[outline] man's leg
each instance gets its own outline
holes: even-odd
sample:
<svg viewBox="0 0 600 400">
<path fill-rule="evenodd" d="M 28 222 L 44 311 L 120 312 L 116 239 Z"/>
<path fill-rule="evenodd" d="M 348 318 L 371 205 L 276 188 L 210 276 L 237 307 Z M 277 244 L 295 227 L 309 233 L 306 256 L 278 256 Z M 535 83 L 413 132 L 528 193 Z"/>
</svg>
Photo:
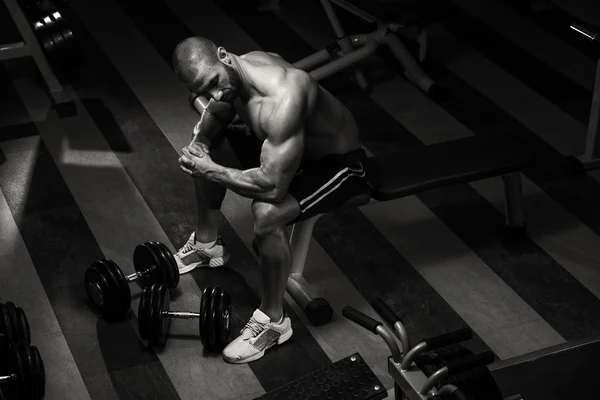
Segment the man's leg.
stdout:
<svg viewBox="0 0 600 400">
<path fill-rule="evenodd" d="M 190 236 L 187 242 L 175 255 L 180 274 L 187 273 L 198 267 L 213 267 L 225 265 L 229 261 L 230 255 L 220 239 L 218 232 L 218 225 L 220 209 L 226 193 L 226 188 L 204 178 L 194 178 L 197 208 L 197 218 L 196 229 Z M 234 165 L 236 161 L 228 142 L 224 139 L 219 145 L 210 149 L 211 158 L 222 165 Z"/>
<path fill-rule="evenodd" d="M 252 210 L 254 217 L 254 230 L 260 251 L 263 280 L 262 302 L 242 331 L 240 336 L 233 340 L 223 351 L 224 360 L 231 363 L 247 363 L 261 358 L 270 347 L 286 342 L 293 334 L 290 318 L 285 316 L 283 312 L 283 300 L 292 261 L 291 253 L 287 235 L 285 231 L 286 224 L 294 220 L 300 213 L 300 206 L 292 196 L 288 195 L 283 202 L 275 204 L 258 201 L 253 201 Z"/>
<path fill-rule="evenodd" d="M 297 201 L 291 196 L 287 195 L 283 202 L 276 204 L 254 201 L 252 205 L 252 210 L 254 217 L 254 232 L 259 246 L 263 280 L 262 300 L 260 310 L 270 317 L 271 321 L 279 321 L 283 315 L 283 299 L 292 262 L 292 256 L 287 234 L 285 228 L 287 223 L 294 220 L 300 213 L 300 207 Z"/>
</svg>

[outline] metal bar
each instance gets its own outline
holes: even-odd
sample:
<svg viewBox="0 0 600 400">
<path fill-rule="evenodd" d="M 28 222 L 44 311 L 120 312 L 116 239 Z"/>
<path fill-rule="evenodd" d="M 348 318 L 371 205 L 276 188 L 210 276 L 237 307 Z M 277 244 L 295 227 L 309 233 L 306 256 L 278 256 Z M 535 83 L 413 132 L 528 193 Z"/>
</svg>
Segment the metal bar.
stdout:
<svg viewBox="0 0 600 400">
<path fill-rule="evenodd" d="M 387 45 L 398 60 L 405 68 L 405 76 L 427 94 L 434 82 L 425 72 L 398 37 L 394 35 L 387 35 Z"/>
<path fill-rule="evenodd" d="M 585 159 L 590 160 L 595 160 L 600 158 L 600 139 L 599 141 L 600 130 L 600 59 L 597 65 L 594 89 L 590 114 L 585 149 Z"/>
<path fill-rule="evenodd" d="M 502 176 L 505 184 L 505 202 L 506 222 L 507 226 L 515 228 L 520 228 L 524 227 L 525 223 L 523 199 L 521 180 L 520 172 L 516 172 L 509 175 Z"/>
<path fill-rule="evenodd" d="M 330 0 L 335 4 L 349 12 L 363 19 L 369 23 L 377 22 L 378 23 L 382 23 L 382 21 L 353 5 L 343 0 Z"/>
<path fill-rule="evenodd" d="M 392 354 L 392 358 L 396 363 L 400 363 L 402 359 L 402 354 L 394 337 L 392 333 L 382 325 L 377 326 L 377 332 L 384 340 L 388 346 Z"/>
<path fill-rule="evenodd" d="M 165 311 L 163 314 L 172 318 L 189 319 L 200 318 L 200 314 L 199 313 L 189 312 L 169 311 Z"/>
<path fill-rule="evenodd" d="M 321 80 L 349 67 L 371 55 L 377 50 L 377 44 L 374 40 L 370 40 L 365 46 L 346 55 L 309 73 L 317 80 Z"/>
<path fill-rule="evenodd" d="M 23 42 L 16 42 L 18 43 L 4 44 L 0 44 L 0 60 L 5 60 L 25 57 L 26 56 L 31 56 L 31 51 L 28 45 Z"/>
<path fill-rule="evenodd" d="M 127 282 L 131 282 L 137 279 L 143 275 L 145 273 L 141 272 L 136 272 L 136 273 L 126 276 L 126 278 Z"/>
<path fill-rule="evenodd" d="M 296 61 L 293 65 L 297 68 L 306 71 L 326 61 L 330 58 L 330 52 L 326 49 L 322 49 L 300 60 Z"/>
<path fill-rule="evenodd" d="M 292 252 L 293 262 L 290 272 L 292 275 L 297 274 L 302 276 L 304 266 L 311 240 L 314 226 L 322 214 L 320 214 L 295 224 L 292 228 L 292 232 L 290 236 L 290 244 Z"/>
<path fill-rule="evenodd" d="M 310 284 L 303 278 L 301 274 L 295 273 L 297 274 L 290 274 L 287 281 L 287 290 L 302 309 L 305 309 L 310 302 L 318 297 L 312 290 Z"/>
</svg>

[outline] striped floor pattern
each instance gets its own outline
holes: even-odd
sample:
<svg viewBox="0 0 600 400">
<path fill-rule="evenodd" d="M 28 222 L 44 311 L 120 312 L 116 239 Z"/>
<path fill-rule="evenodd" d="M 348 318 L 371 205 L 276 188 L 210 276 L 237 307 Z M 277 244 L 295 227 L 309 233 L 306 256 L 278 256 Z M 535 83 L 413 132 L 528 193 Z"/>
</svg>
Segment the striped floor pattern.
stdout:
<svg viewBox="0 0 600 400">
<path fill-rule="evenodd" d="M 374 156 L 407 146 L 423 146 L 470 136 L 489 136 L 509 131 L 525 139 L 535 151 L 536 162 L 522 175 L 527 214 L 527 236 L 514 240 L 503 235 L 504 215 L 503 188 L 499 177 L 326 215 L 315 227 L 304 276 L 329 300 L 335 312 L 332 323 L 314 328 L 287 294 L 285 308 L 293 320 L 293 339 L 255 363 L 231 366 L 218 355 L 203 352 L 194 320 L 174 320 L 166 347 L 144 350 L 136 330 L 140 289 L 133 285 L 132 315 L 126 321 L 107 323 L 90 310 L 82 283 L 85 270 L 95 260 L 108 256 L 131 274 L 133 247 L 147 240 L 160 240 L 173 251 L 184 244 L 195 224 L 194 188 L 176 162 L 198 118 L 188 105 L 186 89 L 175 79 L 170 62 L 174 45 L 189 35 L 204 35 L 235 54 L 261 49 L 276 52 L 292 63 L 334 42 L 333 32 L 317 0 L 285 0 L 280 11 L 258 13 L 243 0 L 156 1 L 106 0 L 99 2 L 72 0 L 65 12 L 83 45 L 83 59 L 64 86 L 78 107 L 77 117 L 59 119 L 36 80 L 35 65 L 25 58 L 0 63 L 0 302 L 13 301 L 26 311 L 32 330 L 32 338 L 45 360 L 47 375 L 47 399 L 187 399 L 222 400 L 252 399 L 313 370 L 358 351 L 392 395 L 393 382 L 387 373 L 388 350 L 383 341 L 342 317 L 341 309 L 348 304 L 376 318 L 368 302 L 379 296 L 402 315 L 413 342 L 468 326 L 476 333 L 467 345 L 475 351 L 491 350 L 499 361 L 600 334 L 600 171 L 574 176 L 564 170 L 564 156 L 583 154 L 596 62 L 593 53 L 563 26 L 581 20 L 600 25 L 600 14 L 591 1 L 557 5 L 550 1 L 537 11 L 516 0 L 431 0 L 432 8 L 441 11 L 430 30 L 426 71 L 449 90 L 442 100 L 433 101 L 405 79 L 400 65 L 383 49 L 363 64 L 370 88 L 360 90 L 345 72 L 321 82 L 351 110 L 360 128 L 362 145 Z M 260 266 L 250 247 L 253 238 L 250 200 L 228 192 L 222 211 L 219 230 L 234 257 L 229 268 L 183 275 L 171 304 L 180 309 L 195 309 L 204 286 L 220 286 L 233 294 L 233 332 L 240 330 L 260 302 L 261 284 Z M 368 32 L 372 27 L 339 12 L 347 32 Z M 401 1 L 381 1 L 385 13 L 402 17 Z"/>
</svg>

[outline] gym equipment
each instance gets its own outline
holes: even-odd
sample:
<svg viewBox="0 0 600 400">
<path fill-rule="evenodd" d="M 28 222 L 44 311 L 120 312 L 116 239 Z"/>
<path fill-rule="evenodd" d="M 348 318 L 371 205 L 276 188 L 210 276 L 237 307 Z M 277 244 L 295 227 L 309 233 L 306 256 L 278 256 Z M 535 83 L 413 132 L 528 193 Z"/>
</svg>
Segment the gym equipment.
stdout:
<svg viewBox="0 0 600 400">
<path fill-rule="evenodd" d="M 362 358 L 358 352 L 334 363 L 314 371 L 254 399 L 255 400 L 304 399 L 341 399 L 364 400 L 376 400 L 388 398 L 385 388 Z"/>
<path fill-rule="evenodd" d="M 517 234 L 523 231 L 525 224 L 520 172 L 532 162 L 532 154 L 527 144 L 516 138 L 508 135 L 500 137 L 470 137 L 426 146 L 410 147 L 382 156 L 370 157 L 365 164 L 369 188 L 367 192 L 352 199 L 337 209 L 357 207 L 367 204 L 372 198 L 379 201 L 392 200 L 432 190 L 494 177 L 503 177 L 506 202 L 506 218 L 507 232 Z M 315 224 L 324 213 L 306 219 L 298 218 L 293 225 L 290 240 L 293 257 L 293 263 L 288 281 L 287 290 L 302 309 L 313 325 L 318 326 L 328 323 L 334 313 L 325 299 L 318 297 L 302 275 L 313 230 Z M 418 173 L 402 174 L 396 171 L 418 171 Z"/>
<path fill-rule="evenodd" d="M 14 0 L 3 0 L 19 31 L 23 41 L 14 43 L 4 44 L 0 44 L 0 60 L 4 60 L 32 56 L 47 87 L 50 98 L 57 113 L 61 118 L 76 115 L 76 107 L 74 102 L 70 100 L 68 96 L 62 87 L 50 65 L 48 60 L 37 39 L 30 24 L 27 20 L 20 5 Z"/>
<path fill-rule="evenodd" d="M 10 400 L 14 399 L 25 400 L 40 400 L 44 398 L 46 381 L 44 364 L 38 349 L 34 346 L 23 344 L 11 344 L 6 362 L 8 374 L 4 376 L 0 376 L 0 386 L 5 399 Z"/>
<path fill-rule="evenodd" d="M 405 76 L 419 88 L 430 95 L 437 86 L 433 80 L 426 74 L 399 38 L 398 34 L 403 33 L 406 27 L 392 21 L 385 21 L 368 13 L 345 0 L 319 0 L 331 24 L 337 39 L 335 43 L 293 64 L 296 67 L 307 71 L 317 80 L 321 80 L 349 67 L 354 67 L 354 76 L 362 90 L 368 86 L 366 79 L 356 64 L 367 58 L 377 51 L 380 46 L 386 45 L 405 69 Z M 332 2 L 369 23 L 377 25 L 377 29 L 369 34 L 360 34 L 349 36 L 345 33 L 339 20 L 332 6 Z M 425 54 L 427 31 L 421 28 L 417 40 L 419 45 L 420 61 L 424 60 Z M 326 61 L 330 61 L 322 66 Z"/>
<path fill-rule="evenodd" d="M 23 343 L 29 345 L 31 342 L 30 326 L 26 316 L 22 308 L 16 307 L 14 303 L 10 302 L 5 303 L 0 303 L 0 341 L 11 342 L 17 344 Z"/>
<path fill-rule="evenodd" d="M 42 16 L 32 23 L 33 32 L 41 45 L 49 61 L 55 68 L 72 62 L 75 49 L 75 42 L 73 32 L 58 9 Z"/>
<path fill-rule="evenodd" d="M 139 321 L 139 334 L 142 339 L 153 345 L 164 345 L 167 339 L 171 318 L 199 319 L 199 332 L 202 343 L 207 350 L 222 350 L 229 342 L 231 306 L 231 298 L 229 293 L 217 287 L 207 287 L 203 289 L 200 303 L 199 312 L 191 312 L 173 311 L 169 310 L 170 302 L 170 294 L 166 286 L 162 284 L 153 284 L 143 290 L 139 305 L 138 317 Z"/>
<path fill-rule="evenodd" d="M 600 95 L 600 29 L 596 28 L 589 29 L 579 24 L 572 24 L 570 28 L 594 44 L 599 59 L 596 71 L 594 89 L 589 120 L 584 154 L 581 156 L 570 156 L 566 158 L 567 166 L 574 172 L 580 172 L 590 170 L 594 170 L 600 168 Z"/>
<path fill-rule="evenodd" d="M 507 359 L 495 361 L 489 368 L 495 380 L 504 393 L 511 393 L 518 391 L 527 400 L 553 400 L 598 398 L 598 382 L 600 378 L 600 371 L 598 367 L 598 361 L 600 357 L 600 334 L 592 337 L 575 340 Z"/>
<path fill-rule="evenodd" d="M 392 354 L 388 361 L 388 370 L 395 383 L 395 399 L 428 400 L 447 398 L 459 400 L 502 400 L 502 395 L 490 372 L 484 367 L 494 361 L 494 353 L 488 352 L 474 355 L 457 344 L 472 338 L 471 329 L 463 329 L 425 340 L 412 347 L 407 333 L 401 320 L 389 306 L 377 297 L 371 304 L 377 312 L 395 332 L 401 346 L 399 347 L 394 335 L 382 324 L 350 306 L 344 307 L 342 313 L 348 319 L 382 337 L 388 346 Z M 431 356 L 431 352 L 440 351 L 446 347 L 443 357 Z M 429 370 L 426 374 L 416 363 L 425 365 L 429 362 Z M 467 374 L 475 375 L 475 379 L 466 379 Z M 430 365 L 433 359 L 437 365 Z M 512 396 L 513 400 L 521 397 Z M 452 350 L 447 347 L 454 346 Z"/>
<path fill-rule="evenodd" d="M 103 316 L 109 319 L 115 319 L 125 317 L 131 306 L 131 294 L 129 283 L 137 280 L 142 289 L 154 283 L 164 283 L 169 289 L 173 289 L 179 284 L 179 273 L 176 261 L 171 251 L 162 243 L 154 241 L 149 241 L 136 246 L 133 255 L 133 261 L 136 273 L 126 276 L 115 262 L 106 258 L 94 262 L 85 272 L 85 285 L 88 296 L 92 302 L 100 311 Z"/>
</svg>

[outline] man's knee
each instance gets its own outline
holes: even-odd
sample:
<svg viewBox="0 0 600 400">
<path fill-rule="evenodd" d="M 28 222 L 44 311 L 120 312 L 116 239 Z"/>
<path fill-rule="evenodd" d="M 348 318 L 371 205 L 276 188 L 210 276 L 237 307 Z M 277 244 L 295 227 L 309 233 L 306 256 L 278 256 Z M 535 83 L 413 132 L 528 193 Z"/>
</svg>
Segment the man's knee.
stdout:
<svg viewBox="0 0 600 400">
<path fill-rule="evenodd" d="M 278 205 L 257 200 L 254 200 L 252 204 L 251 209 L 253 214 L 254 230 L 255 235 L 259 237 L 268 235 L 277 229 L 282 227 L 284 223 L 282 220 L 282 213 Z"/>
<path fill-rule="evenodd" d="M 295 220 L 300 214 L 300 206 L 294 198 L 288 195 L 281 203 L 270 203 L 257 200 L 254 200 L 251 207 L 254 218 L 254 233 L 258 236 L 264 236 L 286 227 L 287 224 Z"/>
</svg>

